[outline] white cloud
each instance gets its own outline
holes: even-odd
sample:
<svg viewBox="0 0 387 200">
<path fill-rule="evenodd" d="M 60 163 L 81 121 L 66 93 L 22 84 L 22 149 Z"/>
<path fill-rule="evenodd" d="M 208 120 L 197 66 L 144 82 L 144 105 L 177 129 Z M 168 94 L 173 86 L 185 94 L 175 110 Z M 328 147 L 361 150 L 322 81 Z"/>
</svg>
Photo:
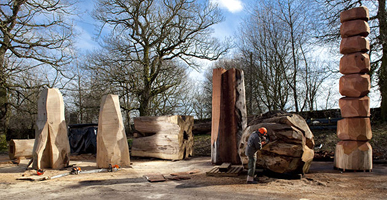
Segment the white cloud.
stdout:
<svg viewBox="0 0 387 200">
<path fill-rule="evenodd" d="M 234 13 L 241 11 L 242 11 L 243 7 L 242 1 L 240 0 L 210 0 L 211 3 L 217 4 L 222 8 L 224 8 L 228 10 L 229 12 Z"/>
</svg>

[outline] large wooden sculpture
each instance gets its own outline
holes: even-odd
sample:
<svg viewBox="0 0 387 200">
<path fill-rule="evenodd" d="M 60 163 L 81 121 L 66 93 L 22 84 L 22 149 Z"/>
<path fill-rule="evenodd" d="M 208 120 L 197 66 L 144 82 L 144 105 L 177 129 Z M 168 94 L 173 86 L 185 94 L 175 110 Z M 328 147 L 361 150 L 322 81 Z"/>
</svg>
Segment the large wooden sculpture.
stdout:
<svg viewBox="0 0 387 200">
<path fill-rule="evenodd" d="M 260 117 L 254 119 L 244 131 L 239 146 L 239 154 L 243 165 L 247 168 L 248 159 L 245 153 L 245 151 L 248 139 L 252 132 L 258 130 L 258 128 L 263 127 L 267 128 L 270 142 L 257 152 L 257 167 L 272 171 L 272 172 L 284 174 L 303 174 L 307 173 L 309 169 L 314 156 L 314 137 L 307 124 L 301 116 L 294 114 L 278 112 L 279 113 L 267 113 Z"/>
<path fill-rule="evenodd" d="M 369 41 L 365 37 L 369 35 L 370 29 L 368 23 L 369 15 L 367 7 L 359 7 L 346 11 L 342 12 L 340 17 L 342 24 L 340 30 L 342 41 L 340 47 L 340 52 L 345 55 L 340 59 L 340 72 L 345 75 L 340 78 L 339 87 L 339 91 L 344 97 L 339 100 L 339 105 L 341 110 L 341 114 L 344 119 L 338 121 L 337 128 L 337 135 L 341 141 L 336 145 L 335 156 L 335 167 L 344 170 L 360 170 L 364 171 L 372 169 L 372 148 L 368 141 L 372 138 L 372 134 L 370 120 L 370 99 L 367 95 L 370 90 L 370 78 L 368 74 L 370 67 L 370 61 L 367 52 L 370 47 Z"/>
<path fill-rule="evenodd" d="M 35 141 L 33 151 L 33 168 L 38 169 L 46 168 L 59 169 L 66 167 L 69 162 L 69 157 L 70 149 L 65 118 L 63 98 L 58 89 L 44 89 L 40 95 L 38 102 L 38 112 Z"/>
<path fill-rule="evenodd" d="M 194 122 L 193 116 L 182 116 L 176 115 L 174 116 L 158 116 L 146 117 L 148 116 L 134 118 L 135 129 L 139 132 L 140 137 L 133 139 L 132 151 L 131 152 L 132 156 L 161 158 L 162 159 L 179 160 L 187 158 L 193 154 L 193 139 L 192 130 Z"/>
<path fill-rule="evenodd" d="M 220 68 L 213 70 L 213 85 L 212 108 L 212 119 L 211 142 L 211 155 L 212 163 L 217 164 L 221 164 L 224 162 L 235 164 L 240 164 L 240 160 L 238 152 L 238 145 L 243 131 L 247 126 L 247 119 L 245 96 L 244 75 L 242 70 L 234 69 L 227 70 Z"/>
<path fill-rule="evenodd" d="M 117 95 L 113 95 L 109 94 L 109 95 L 103 97 L 101 102 L 98 125 L 97 142 L 97 157 L 96 159 L 98 168 L 107 168 L 111 165 L 118 165 L 121 167 L 126 167 L 130 165 L 130 159 L 129 152 L 128 143 L 124 128 L 123 121 L 120 108 L 119 99 Z"/>
</svg>

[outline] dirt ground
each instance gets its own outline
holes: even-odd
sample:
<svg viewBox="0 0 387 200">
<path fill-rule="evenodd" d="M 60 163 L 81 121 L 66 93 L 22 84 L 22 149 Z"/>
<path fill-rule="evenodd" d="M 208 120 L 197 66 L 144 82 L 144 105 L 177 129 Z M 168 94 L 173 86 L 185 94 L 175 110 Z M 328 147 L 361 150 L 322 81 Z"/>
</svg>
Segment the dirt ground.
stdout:
<svg viewBox="0 0 387 200">
<path fill-rule="evenodd" d="M 387 199 L 387 164 L 375 164 L 372 172 L 343 172 L 333 169 L 333 162 L 313 162 L 309 173 L 300 179 L 280 179 L 260 175 L 258 185 L 245 185 L 246 171 L 237 177 L 214 177 L 206 176 L 206 172 L 214 167 L 210 162 L 210 157 L 197 157 L 176 162 L 151 159 L 131 159 L 132 164 L 130 168 L 124 168 L 115 172 L 106 172 L 87 174 L 71 175 L 51 180 L 37 181 L 15 180 L 19 177 L 37 177 L 35 170 L 25 170 L 28 160 L 21 160 L 19 165 L 11 164 L 6 155 L 0 155 L 0 194 L 0 199 L 94 199 L 177 199 L 181 200 L 190 199 L 293 199 Z M 149 174 L 160 173 L 166 176 L 178 172 L 187 172 L 193 170 L 197 173 L 185 175 L 191 179 L 178 181 L 170 180 L 163 182 L 150 183 L 143 176 Z M 91 156 L 82 156 L 74 159 L 70 163 L 80 167 L 84 170 L 96 169 L 95 159 Z M 70 168 L 65 170 L 47 170 L 43 176 L 51 176 L 68 172 Z"/>
</svg>

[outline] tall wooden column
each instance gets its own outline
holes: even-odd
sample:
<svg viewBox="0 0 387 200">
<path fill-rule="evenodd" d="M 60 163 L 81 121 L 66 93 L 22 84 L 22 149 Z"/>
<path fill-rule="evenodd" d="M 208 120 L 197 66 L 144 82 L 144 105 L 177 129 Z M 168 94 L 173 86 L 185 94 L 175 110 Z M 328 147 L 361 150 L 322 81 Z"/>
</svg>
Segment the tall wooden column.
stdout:
<svg viewBox="0 0 387 200">
<path fill-rule="evenodd" d="M 339 100 L 339 105 L 341 110 L 341 114 L 344 119 L 338 121 L 337 126 L 337 135 L 341 141 L 336 145 L 335 156 L 335 167 L 344 170 L 357 170 L 366 171 L 372 169 L 372 148 L 368 141 L 372 138 L 372 134 L 370 120 L 370 99 L 367 95 L 370 90 L 370 76 L 367 74 L 370 69 L 370 62 L 368 52 L 370 48 L 369 42 L 366 38 L 370 32 L 370 28 L 367 22 L 369 18 L 369 10 L 365 7 L 358 7 L 341 13 L 340 18 L 342 24 L 340 30 L 342 39 L 340 47 L 340 52 L 345 55 L 340 59 L 340 72 L 344 75 L 340 78 L 339 87 L 339 91 L 344 97 Z"/>
<path fill-rule="evenodd" d="M 213 164 L 220 164 L 224 162 L 235 164 L 240 164 L 241 162 L 238 152 L 238 147 L 243 131 L 247 126 L 247 118 L 245 96 L 244 75 L 242 70 L 234 69 L 226 70 L 221 68 L 213 69 L 213 85 L 212 108 L 212 119 L 211 142 L 211 159 Z"/>
<path fill-rule="evenodd" d="M 97 141 L 97 155 L 96 160 L 98 168 L 108 168 L 109 164 L 114 165 L 118 165 L 121 167 L 125 167 L 130 166 L 130 161 L 128 143 L 124 128 L 120 107 L 119 99 L 117 95 L 113 95 L 109 94 L 109 95 L 103 97 L 101 104 L 99 116 L 98 126 Z"/>
<path fill-rule="evenodd" d="M 65 167 L 68 165 L 69 161 L 70 146 L 67 134 L 67 128 L 65 120 L 64 106 L 63 97 L 58 89 L 54 88 L 55 89 L 44 89 L 40 95 L 38 102 L 38 115 L 36 123 L 36 130 L 35 141 L 32 153 L 33 155 L 33 168 L 36 169 L 50 168 L 55 169 L 60 169 Z"/>
</svg>

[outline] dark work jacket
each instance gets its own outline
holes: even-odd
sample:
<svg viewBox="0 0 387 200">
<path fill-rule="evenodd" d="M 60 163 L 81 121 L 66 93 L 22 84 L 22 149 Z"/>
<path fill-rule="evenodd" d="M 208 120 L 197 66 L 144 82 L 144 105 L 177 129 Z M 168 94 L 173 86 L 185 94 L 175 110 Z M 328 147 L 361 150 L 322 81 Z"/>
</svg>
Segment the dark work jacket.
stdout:
<svg viewBox="0 0 387 200">
<path fill-rule="evenodd" d="M 252 133 L 249 138 L 248 141 L 246 148 L 246 155 L 249 157 L 253 157 L 254 155 L 257 151 L 262 149 L 261 139 L 260 134 L 256 131 Z"/>
</svg>

